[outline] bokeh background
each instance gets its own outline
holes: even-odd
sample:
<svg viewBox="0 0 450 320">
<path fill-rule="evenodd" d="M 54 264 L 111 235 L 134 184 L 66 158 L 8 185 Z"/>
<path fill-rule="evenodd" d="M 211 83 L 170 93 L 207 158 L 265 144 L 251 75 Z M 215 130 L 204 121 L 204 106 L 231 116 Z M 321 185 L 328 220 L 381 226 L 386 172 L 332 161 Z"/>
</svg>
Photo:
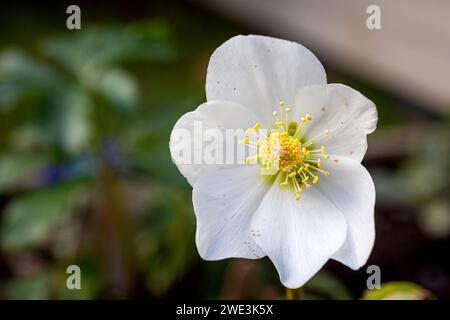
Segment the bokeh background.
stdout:
<svg viewBox="0 0 450 320">
<path fill-rule="evenodd" d="M 368 264 L 380 265 L 383 290 L 366 292 L 366 268 L 355 271 L 331 261 L 306 285 L 306 299 L 450 298 L 450 202 L 450 130 L 449 67 L 450 47 L 443 45 L 450 36 L 450 21 L 436 19 L 438 26 L 428 24 L 441 7 L 419 7 L 421 15 L 415 15 L 414 2 L 393 14 L 385 1 L 380 4 L 387 17 L 383 30 L 369 31 L 365 28 L 366 12 L 360 1 L 340 1 L 340 11 L 330 10 L 323 1 L 276 1 L 280 5 L 265 12 L 266 1 L 255 7 L 253 1 L 210 1 L 145 1 L 111 2 L 77 1 L 82 13 L 82 30 L 70 31 L 66 27 L 68 1 L 2 2 L 0 9 L 0 299 L 81 299 L 170 298 L 283 299 L 285 294 L 273 265 L 267 258 L 255 261 L 237 259 L 214 262 L 201 261 L 194 244 L 195 222 L 191 200 L 191 188 L 171 162 L 168 145 L 170 131 L 181 114 L 192 110 L 205 100 L 204 87 L 207 63 L 213 50 L 227 39 L 237 34 L 259 33 L 295 40 L 309 46 L 324 64 L 330 82 L 340 82 L 356 88 L 376 103 L 379 111 L 379 128 L 369 139 L 369 151 L 364 162 L 374 179 L 377 191 L 376 212 L 377 240 Z M 82 272 L 82 290 L 68 290 L 66 268 L 73 264 L 79 265 Z M 434 28 L 432 33 L 398 33 L 400 27 L 408 29 L 414 17 L 414 28 Z M 416 45 L 389 51 L 391 43 L 407 43 L 408 39 Z M 335 20 L 348 31 L 332 36 L 340 28 L 331 28 Z M 356 54 L 347 46 L 338 47 L 343 43 L 353 43 Z M 450 9 L 442 0 L 432 3 Z M 372 41 L 368 32 L 379 32 Z M 307 23 L 297 27 L 288 21 Z M 385 63 L 373 61 L 382 56 Z M 345 59 L 346 48 L 351 59 Z"/>
</svg>

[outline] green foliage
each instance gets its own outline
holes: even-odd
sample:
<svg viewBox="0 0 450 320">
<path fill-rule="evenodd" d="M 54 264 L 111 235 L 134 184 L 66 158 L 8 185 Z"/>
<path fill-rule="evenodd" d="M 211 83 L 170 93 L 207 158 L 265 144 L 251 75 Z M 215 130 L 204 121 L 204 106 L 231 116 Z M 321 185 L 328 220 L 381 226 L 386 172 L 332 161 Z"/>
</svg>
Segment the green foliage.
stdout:
<svg viewBox="0 0 450 320">
<path fill-rule="evenodd" d="M 11 280 L 7 285 L 5 289 L 5 294 L 8 299 L 19 300 L 35 300 L 48 299 L 50 298 L 51 280 L 51 274 L 44 272 L 35 275 L 29 276 L 24 277 Z"/>
<path fill-rule="evenodd" d="M 306 288 L 307 293 L 306 298 L 311 297 L 315 299 L 324 299 L 343 300 L 347 300 L 352 299 L 352 296 L 348 290 L 342 282 L 337 278 L 331 274 L 325 272 L 321 272 L 315 276 L 307 283 Z"/>
<path fill-rule="evenodd" d="M 381 285 L 381 289 L 365 290 L 362 299 L 367 300 L 420 300 L 433 299 L 433 296 L 430 292 L 416 284 L 409 282 L 389 282 Z"/>
<path fill-rule="evenodd" d="M 13 199 L 5 210 L 1 231 L 1 245 L 3 249 L 12 250 L 18 250 L 40 244 L 58 224 L 62 222 L 69 214 L 73 212 L 75 207 L 80 204 L 79 202 L 86 190 L 84 183 L 73 183 L 52 188 L 33 191 L 22 196 L 18 196 Z"/>
<path fill-rule="evenodd" d="M 9 153 L 0 156 L 0 193 L 13 189 L 26 179 L 30 177 L 37 169 L 41 168 L 46 164 L 48 160 L 46 157 L 29 154 L 24 154 Z"/>
<path fill-rule="evenodd" d="M 73 251 L 64 248 L 61 254 L 52 243 L 58 240 L 58 230 L 71 221 L 71 230 L 80 230 L 83 220 L 77 216 L 91 208 L 95 211 L 88 216 L 88 228 L 97 231 L 115 219 L 119 221 L 131 220 L 131 225 L 121 223 L 107 232 L 112 241 L 119 241 L 118 248 L 111 244 L 109 250 L 119 250 L 123 246 L 136 252 L 127 254 L 123 259 L 135 256 L 143 266 L 137 270 L 146 279 L 144 284 L 152 295 L 163 295 L 187 272 L 195 250 L 193 243 L 194 221 L 190 207 L 184 206 L 188 196 L 184 181 L 172 167 L 167 146 L 167 139 L 174 121 L 173 110 L 186 105 L 176 103 L 185 99 L 184 92 L 173 92 L 171 110 L 156 113 L 148 112 L 146 92 L 141 90 L 139 81 L 127 65 L 137 63 L 143 65 L 166 65 L 175 61 L 174 47 L 170 40 L 171 32 L 163 21 L 144 21 L 123 27 L 114 26 L 94 27 L 63 37 L 47 39 L 40 46 L 40 55 L 31 55 L 20 49 L 13 48 L 0 52 L 0 125 L 3 131 L 0 149 L 6 151 L 0 155 L 0 196 L 7 191 L 14 196 L 8 201 L 0 217 L 0 244 L 3 251 L 13 254 L 36 248 L 51 248 L 61 261 L 29 276 L 14 278 L 9 282 L 5 295 L 10 298 L 49 298 L 90 299 L 102 294 L 109 296 L 102 272 L 108 272 L 99 268 L 106 256 L 93 259 L 92 249 L 102 251 L 101 245 L 92 240 Z M 118 202 L 124 190 L 134 189 L 136 175 L 142 175 L 146 185 L 153 185 L 153 178 L 162 182 L 149 189 L 143 188 L 150 196 L 157 190 L 165 190 L 166 197 L 149 197 L 144 195 L 141 201 L 128 199 Z M 83 291 L 68 291 L 65 286 L 65 266 L 72 263 L 80 265 L 83 273 Z M 125 164 L 128 173 L 125 177 L 121 171 Z M 93 218 L 93 213 L 105 220 L 98 221 Z M 130 236 L 138 239 L 136 247 L 129 246 L 135 242 Z M 136 217 L 130 219 L 128 207 Z M 110 207 L 111 201 L 120 207 Z M 121 186 L 116 191 L 111 185 Z M 180 70 L 177 66 L 174 70 L 179 74 Z M 125 266 L 110 266 L 117 269 Z"/>
<path fill-rule="evenodd" d="M 67 70 L 84 79 L 90 75 L 88 69 L 97 66 L 106 66 L 138 59 L 168 61 L 173 57 L 173 50 L 167 43 L 168 32 L 164 23 L 156 21 L 146 23 L 142 23 L 138 25 L 131 25 L 127 28 L 119 27 L 90 27 L 88 32 L 82 32 L 73 37 L 66 37 L 49 40 L 44 44 L 43 48 L 46 53 L 64 66 Z"/>
</svg>

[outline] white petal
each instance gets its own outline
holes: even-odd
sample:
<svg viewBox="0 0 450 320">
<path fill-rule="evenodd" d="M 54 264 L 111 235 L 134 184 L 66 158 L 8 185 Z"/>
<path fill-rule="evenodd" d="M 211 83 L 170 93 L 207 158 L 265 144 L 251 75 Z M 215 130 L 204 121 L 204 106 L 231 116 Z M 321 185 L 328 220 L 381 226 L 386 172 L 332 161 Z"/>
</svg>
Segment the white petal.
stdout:
<svg viewBox="0 0 450 320">
<path fill-rule="evenodd" d="M 313 53 L 298 43 L 262 36 L 249 35 L 251 36 L 235 36 L 217 48 L 211 57 L 207 71 L 206 88 L 207 100 L 227 100 L 237 102 L 244 106 L 252 109 L 255 114 L 266 120 L 265 125 L 267 126 L 272 123 L 272 113 L 278 106 L 279 101 L 285 101 L 286 105 L 292 105 L 295 101 L 296 94 L 306 85 L 321 84 L 326 84 L 326 75 L 323 67 Z"/>
<path fill-rule="evenodd" d="M 251 234 L 251 219 L 254 213 L 268 189 L 269 185 L 264 181 L 259 173 L 259 165 L 250 165 L 216 170 L 200 178 L 193 188 L 193 201 L 197 222 L 196 241 L 198 250 L 202 258 L 209 260 L 216 260 L 234 257 L 238 257 L 254 259 L 263 257 L 265 255 L 254 241 Z"/>
<path fill-rule="evenodd" d="M 210 101 L 201 105 L 194 111 L 184 114 L 176 123 L 171 133 L 169 145 L 172 159 L 180 171 L 187 180 L 193 186 L 200 176 L 206 173 L 219 168 L 245 163 L 245 157 L 242 149 L 246 148 L 236 142 L 243 138 L 245 130 L 253 125 L 257 122 L 257 117 L 248 109 L 234 103 L 223 101 Z M 214 137 L 207 137 L 211 133 L 216 133 L 222 136 L 223 146 L 223 156 L 219 155 L 211 161 L 208 162 L 204 155 L 206 149 L 212 142 Z M 236 130 L 234 138 L 226 135 L 226 129 L 232 130 Z M 234 132 L 227 131 L 229 134 Z"/>
<path fill-rule="evenodd" d="M 301 90 L 296 100 L 296 109 L 303 115 L 310 113 L 312 116 L 313 120 L 305 125 L 305 136 L 311 139 L 325 130 L 329 130 L 330 134 L 317 140 L 317 145 L 321 145 L 325 146 L 326 152 L 346 156 L 361 162 L 367 149 L 367 135 L 375 130 L 378 118 L 375 104 L 357 91 L 347 86 L 340 84 L 331 84 L 324 86 L 313 86 L 305 88 Z"/>
<path fill-rule="evenodd" d="M 338 157 L 339 161 L 337 164 L 329 161 L 323 161 L 322 167 L 331 173 L 328 177 L 321 176 L 316 186 L 344 215 L 348 225 L 346 238 L 342 247 L 332 258 L 344 264 L 353 269 L 357 269 L 365 264 L 372 250 L 375 238 L 374 214 L 375 192 L 374 184 L 370 175 L 364 167 L 358 162 L 352 159 L 344 157 Z"/>
<path fill-rule="evenodd" d="M 315 188 L 304 191 L 300 200 L 295 200 L 295 195 L 293 191 L 287 188 L 282 188 L 276 182 L 264 198 L 253 219 L 252 224 L 255 241 L 273 262 L 278 272 L 283 285 L 290 288 L 298 288 L 305 284 L 312 276 L 318 272 L 325 263 L 342 245 L 345 238 L 347 225 L 344 217 L 328 199 Z"/>
</svg>

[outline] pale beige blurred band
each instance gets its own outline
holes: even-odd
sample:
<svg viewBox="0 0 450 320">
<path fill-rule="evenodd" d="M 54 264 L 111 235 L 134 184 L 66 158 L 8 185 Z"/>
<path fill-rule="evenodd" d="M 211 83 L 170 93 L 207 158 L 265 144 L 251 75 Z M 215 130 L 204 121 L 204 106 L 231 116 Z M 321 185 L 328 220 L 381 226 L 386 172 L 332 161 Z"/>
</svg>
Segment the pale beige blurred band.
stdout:
<svg viewBox="0 0 450 320">
<path fill-rule="evenodd" d="M 450 1 L 446 0 L 342 0 L 336 1 L 322 0 L 195 0 L 259 32 L 300 42 L 312 50 L 319 57 L 336 69 L 359 77 L 398 95 L 403 96 L 440 114 L 450 114 Z M 381 30 L 370 30 L 366 27 L 367 7 L 374 4 L 381 8 Z"/>
</svg>

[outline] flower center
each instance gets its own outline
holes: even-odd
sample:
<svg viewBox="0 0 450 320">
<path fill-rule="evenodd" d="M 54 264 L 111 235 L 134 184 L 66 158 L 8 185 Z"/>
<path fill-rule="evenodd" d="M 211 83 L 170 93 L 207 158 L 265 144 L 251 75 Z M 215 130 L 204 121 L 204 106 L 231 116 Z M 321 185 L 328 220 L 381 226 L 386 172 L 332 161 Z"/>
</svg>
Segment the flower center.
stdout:
<svg viewBox="0 0 450 320">
<path fill-rule="evenodd" d="M 316 142 L 322 137 L 329 134 L 329 130 L 325 130 L 318 135 L 308 140 L 303 135 L 304 128 L 308 123 L 312 121 L 312 116 L 308 114 L 300 119 L 300 125 L 295 121 L 289 122 L 289 115 L 291 109 L 284 106 L 284 102 L 280 102 L 280 115 L 277 110 L 273 112 L 274 120 L 274 125 L 267 134 L 264 134 L 259 123 L 246 130 L 246 137 L 239 142 L 250 146 L 257 150 L 254 156 L 247 157 L 246 164 L 256 163 L 261 166 L 261 175 L 281 175 L 280 186 L 285 187 L 291 186 L 294 190 L 296 200 L 300 199 L 300 194 L 306 189 L 310 189 L 312 185 L 318 182 L 320 173 L 328 177 L 329 172 L 321 169 L 321 160 L 329 160 L 330 156 L 325 153 L 325 146 L 316 147 Z M 255 141 L 251 140 L 254 136 L 258 139 Z M 333 162 L 338 163 L 337 158 Z"/>
<path fill-rule="evenodd" d="M 299 139 L 288 135 L 286 131 L 281 132 L 273 129 L 269 136 L 262 144 L 258 154 L 262 165 L 270 168 L 273 166 L 284 172 L 289 172 L 299 164 L 302 162 L 303 158 L 301 151 Z"/>
</svg>

